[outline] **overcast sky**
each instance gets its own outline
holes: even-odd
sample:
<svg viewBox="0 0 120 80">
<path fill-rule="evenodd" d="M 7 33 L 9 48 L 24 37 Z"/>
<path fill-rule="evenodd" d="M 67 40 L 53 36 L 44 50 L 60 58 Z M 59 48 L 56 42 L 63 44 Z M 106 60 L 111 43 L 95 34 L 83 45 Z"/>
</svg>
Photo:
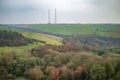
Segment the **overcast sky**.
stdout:
<svg viewBox="0 0 120 80">
<path fill-rule="evenodd" d="M 51 22 L 54 23 L 54 10 L 56 7 L 57 11 L 57 22 L 60 23 L 120 23 L 120 0 L 0 0 L 0 24 L 5 24 L 5 23 L 9 24 L 9 23 L 13 24 L 34 23 L 48 23 L 48 9 L 50 9 L 51 13 Z"/>
</svg>

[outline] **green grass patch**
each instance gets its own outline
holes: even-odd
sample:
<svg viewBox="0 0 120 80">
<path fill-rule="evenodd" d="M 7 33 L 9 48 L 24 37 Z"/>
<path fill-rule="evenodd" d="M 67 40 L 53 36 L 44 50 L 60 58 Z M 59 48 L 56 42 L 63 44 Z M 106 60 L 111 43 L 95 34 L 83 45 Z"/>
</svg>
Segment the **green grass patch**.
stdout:
<svg viewBox="0 0 120 80">
<path fill-rule="evenodd" d="M 57 45 L 62 45 L 61 40 L 62 42 L 62 38 L 61 38 L 54 36 L 44 34 L 32 32 L 23 32 L 23 34 L 22 32 L 23 36 L 34 39 L 44 41 L 48 44 Z"/>
<path fill-rule="evenodd" d="M 30 26 L 34 29 L 41 30 L 46 32 L 50 32 L 56 34 L 62 34 L 66 35 L 79 34 L 87 34 L 91 33 L 96 29 L 92 26 L 88 26 L 90 25 L 85 26 L 87 25 L 72 24 L 39 24 L 41 25 L 37 24 L 35 24 Z"/>
<path fill-rule="evenodd" d="M 35 44 L 37 43 L 35 43 L 31 43 L 33 44 L 24 45 L 26 46 L 13 47 L 6 46 L 4 47 L 0 47 L 0 53 L 5 52 L 18 52 L 16 53 L 20 54 L 26 51 L 31 49 L 32 48 L 39 46 L 41 46 L 44 44 L 40 43 Z"/>
<path fill-rule="evenodd" d="M 108 24 L 110 25 L 104 24 L 32 24 L 30 27 L 37 30 L 48 32 L 55 34 L 69 35 L 78 34 L 80 35 L 85 34 L 99 34 L 105 36 L 116 37 L 120 37 L 120 25 L 116 24 Z"/>
</svg>

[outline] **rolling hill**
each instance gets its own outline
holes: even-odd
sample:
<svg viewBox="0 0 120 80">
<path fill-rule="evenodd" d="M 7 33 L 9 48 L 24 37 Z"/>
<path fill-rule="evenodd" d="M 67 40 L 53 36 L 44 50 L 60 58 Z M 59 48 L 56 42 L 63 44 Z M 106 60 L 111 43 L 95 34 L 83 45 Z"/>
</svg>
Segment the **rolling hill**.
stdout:
<svg viewBox="0 0 120 80">
<path fill-rule="evenodd" d="M 48 33 L 55 34 L 68 35 L 72 35 L 79 34 L 77 35 L 90 34 L 98 34 L 103 36 L 116 37 L 120 37 L 120 25 L 118 24 L 32 24 L 27 26 L 30 28 L 38 31 L 50 32 Z"/>
<path fill-rule="evenodd" d="M 24 37 L 22 34 L 15 32 L 13 32 L 5 30 L 0 30 L 0 46 L 21 46 L 29 44 L 35 42 L 33 41 L 37 41 L 36 40 Z"/>
</svg>

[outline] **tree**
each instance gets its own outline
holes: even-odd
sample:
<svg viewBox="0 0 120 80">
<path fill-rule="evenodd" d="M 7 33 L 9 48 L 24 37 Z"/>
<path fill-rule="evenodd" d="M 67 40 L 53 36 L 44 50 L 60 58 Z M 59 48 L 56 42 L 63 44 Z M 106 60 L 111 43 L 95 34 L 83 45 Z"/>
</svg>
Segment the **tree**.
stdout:
<svg viewBox="0 0 120 80">
<path fill-rule="evenodd" d="M 72 61 L 67 63 L 67 67 L 71 69 L 75 69 L 76 66 L 75 65 Z"/>
<path fill-rule="evenodd" d="M 55 56 L 53 59 L 53 60 L 55 64 L 55 66 L 59 66 L 63 63 L 62 62 L 59 56 Z"/>
<path fill-rule="evenodd" d="M 80 66 L 78 66 L 74 72 L 75 72 L 75 79 L 81 79 L 81 75 L 83 71 L 83 68 Z"/>
<path fill-rule="evenodd" d="M 103 65 L 105 68 L 106 79 L 108 79 L 112 77 L 115 73 L 115 69 L 114 68 L 110 63 L 106 62 L 104 63 L 103 64 Z"/>
<path fill-rule="evenodd" d="M 105 80 L 106 75 L 105 72 L 105 68 L 99 64 L 94 64 L 91 68 L 89 74 L 88 80 Z"/>
<path fill-rule="evenodd" d="M 36 80 L 42 80 L 43 76 L 43 72 L 42 72 L 40 67 L 38 66 L 33 67 L 35 68 L 30 68 L 29 70 L 25 72 L 25 75 L 29 78 Z"/>
<path fill-rule="evenodd" d="M 61 73 L 60 77 L 61 75 L 61 80 L 68 80 L 68 75 L 69 71 L 66 65 L 62 65 L 60 68 Z"/>
<path fill-rule="evenodd" d="M 59 73 L 60 73 L 58 68 L 56 68 L 53 66 L 48 66 L 45 71 L 46 71 L 46 74 L 50 76 L 48 77 L 52 80 L 59 80 Z"/>
<path fill-rule="evenodd" d="M 51 70 L 49 75 L 52 80 L 59 80 L 59 70 L 56 68 L 55 68 Z"/>
<path fill-rule="evenodd" d="M 120 62 L 117 62 L 116 67 L 115 65 L 115 70 L 116 72 L 120 71 Z"/>
<path fill-rule="evenodd" d="M 78 54 L 74 55 L 71 59 L 71 60 L 75 65 L 76 67 L 80 65 L 81 63 L 81 56 Z"/>
<path fill-rule="evenodd" d="M 69 77 L 68 75 L 69 80 L 74 80 L 74 76 L 75 76 L 73 69 L 74 70 L 76 66 L 75 65 L 73 62 L 68 62 L 67 66 L 70 70 L 69 69 L 70 73 L 69 71 Z"/>
<path fill-rule="evenodd" d="M 114 77 L 114 80 L 120 80 L 120 71 L 118 71 Z"/>
<path fill-rule="evenodd" d="M 0 80 L 6 80 L 7 78 L 7 71 L 2 65 L 0 68 Z"/>
<path fill-rule="evenodd" d="M 45 72 L 49 75 L 51 71 L 52 70 L 56 68 L 53 66 L 50 66 L 46 67 L 46 68 Z"/>
</svg>

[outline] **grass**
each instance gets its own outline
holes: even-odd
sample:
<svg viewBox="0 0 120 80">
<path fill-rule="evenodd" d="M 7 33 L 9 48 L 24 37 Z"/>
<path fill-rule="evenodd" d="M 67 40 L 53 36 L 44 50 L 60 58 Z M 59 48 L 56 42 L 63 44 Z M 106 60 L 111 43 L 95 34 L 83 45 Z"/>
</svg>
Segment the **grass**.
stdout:
<svg viewBox="0 0 120 80">
<path fill-rule="evenodd" d="M 12 29 L 8 27 L 2 26 L 0 26 L 0 29 L 5 30 L 10 30 L 15 32 L 22 33 L 22 35 L 28 38 L 30 38 L 38 40 L 44 41 L 48 44 L 57 45 L 62 45 L 61 40 L 62 42 L 62 38 L 50 35 L 40 33 L 34 32 L 28 32 L 27 30 L 27 32 L 24 30 L 13 29 L 12 27 Z"/>
<path fill-rule="evenodd" d="M 105 36 L 116 37 L 120 37 L 120 25 L 116 24 L 107 25 L 105 24 L 32 24 L 30 27 L 34 29 L 41 30 L 41 31 L 50 32 L 56 34 L 70 35 L 77 34 L 81 35 L 82 34 L 94 34 L 92 33 L 99 34 Z"/>
<path fill-rule="evenodd" d="M 65 25 L 61 24 L 57 25 L 58 24 L 54 25 L 56 24 L 45 24 L 47 25 L 41 24 L 39 25 L 35 24 L 37 25 L 32 25 L 32 28 L 39 30 L 40 30 L 53 33 L 55 34 L 59 34 L 70 35 L 77 33 L 82 34 L 90 33 L 94 31 L 94 27 L 90 26 L 82 25 L 82 26 L 81 28 L 79 24 L 63 24 Z M 87 29 L 87 33 L 86 31 Z"/>
<path fill-rule="evenodd" d="M 31 43 L 33 44 L 24 45 L 26 46 L 13 47 L 6 46 L 4 47 L 0 47 L 0 53 L 5 52 L 3 53 L 13 52 L 17 52 L 17 54 L 20 54 L 26 52 L 26 51 L 31 49 L 32 48 L 39 46 L 40 46 L 44 45 L 40 43 L 35 44 L 37 43 Z"/>
<path fill-rule="evenodd" d="M 54 36 L 43 34 L 32 32 L 26 32 L 22 33 L 23 35 L 23 36 L 34 39 L 44 41 L 48 44 L 57 45 L 62 45 L 61 40 L 62 42 L 62 38 L 61 38 Z"/>
<path fill-rule="evenodd" d="M 23 30 L 7 29 L 9 28 L 4 27 L 0 27 L 0 29 L 6 30 L 10 30 L 15 32 L 22 33 L 22 35 L 28 38 L 30 38 L 38 40 L 44 41 L 48 44 L 57 45 L 62 45 L 61 40 L 62 42 L 62 38 L 57 37 L 49 35 L 39 33 L 31 32 L 27 32 Z M 7 46 L 3 47 L 0 47 L 0 53 L 5 52 L 13 52 L 11 51 L 15 52 L 14 51 L 18 53 L 19 54 L 23 53 L 28 50 L 35 47 L 45 45 L 43 43 L 37 42 L 38 43 L 35 42 L 24 46 L 12 47 Z"/>
</svg>

